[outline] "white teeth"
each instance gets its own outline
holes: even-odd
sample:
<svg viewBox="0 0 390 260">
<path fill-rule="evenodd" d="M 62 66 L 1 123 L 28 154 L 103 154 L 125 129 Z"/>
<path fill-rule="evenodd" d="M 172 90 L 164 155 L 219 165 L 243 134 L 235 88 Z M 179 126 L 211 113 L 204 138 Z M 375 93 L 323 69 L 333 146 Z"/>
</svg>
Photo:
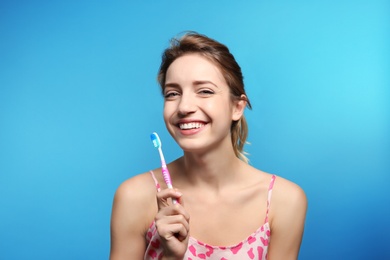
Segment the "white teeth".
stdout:
<svg viewBox="0 0 390 260">
<path fill-rule="evenodd" d="M 190 129 L 194 129 L 194 128 L 196 129 L 201 128 L 204 124 L 196 122 L 197 123 L 184 123 L 179 125 L 180 129 L 186 130 Z"/>
</svg>

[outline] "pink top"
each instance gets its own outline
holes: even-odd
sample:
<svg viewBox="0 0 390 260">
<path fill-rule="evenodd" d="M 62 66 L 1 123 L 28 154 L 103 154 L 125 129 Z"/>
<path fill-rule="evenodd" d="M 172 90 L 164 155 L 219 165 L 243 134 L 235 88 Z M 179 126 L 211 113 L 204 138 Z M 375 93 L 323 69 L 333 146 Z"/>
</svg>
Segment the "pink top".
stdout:
<svg viewBox="0 0 390 260">
<path fill-rule="evenodd" d="M 224 260 L 233 259 L 259 259 L 263 260 L 267 259 L 268 246 L 270 239 L 270 228 L 268 220 L 268 215 L 272 191 L 276 176 L 272 174 L 272 176 L 268 191 L 267 206 L 266 217 L 263 225 L 260 227 L 246 239 L 235 245 L 231 246 L 214 246 L 206 244 L 192 237 L 189 237 L 188 248 L 183 259 L 187 260 L 206 259 Z M 161 258 L 163 250 L 157 230 L 154 221 L 149 228 L 146 236 L 147 248 L 144 256 L 144 260 L 157 259 Z M 159 185 L 154 176 L 153 172 L 151 172 L 156 184 L 157 189 L 159 189 Z"/>
</svg>

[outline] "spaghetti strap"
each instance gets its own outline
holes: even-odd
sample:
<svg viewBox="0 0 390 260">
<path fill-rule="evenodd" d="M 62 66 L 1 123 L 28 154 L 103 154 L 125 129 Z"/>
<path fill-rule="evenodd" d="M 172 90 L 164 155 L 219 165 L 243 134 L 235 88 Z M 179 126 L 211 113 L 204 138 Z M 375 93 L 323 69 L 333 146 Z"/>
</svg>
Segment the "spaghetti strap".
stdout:
<svg viewBox="0 0 390 260">
<path fill-rule="evenodd" d="M 268 217 L 270 205 L 272 193 L 272 191 L 276 177 L 276 175 L 272 175 L 270 184 L 269 184 L 267 200 L 267 206 L 266 215 L 264 223 L 267 223 L 268 221 Z"/>
<path fill-rule="evenodd" d="M 161 190 L 160 185 L 157 180 L 155 176 L 153 171 L 152 170 L 148 171 L 150 172 L 153 179 L 155 183 L 156 188 L 158 192 Z"/>
</svg>

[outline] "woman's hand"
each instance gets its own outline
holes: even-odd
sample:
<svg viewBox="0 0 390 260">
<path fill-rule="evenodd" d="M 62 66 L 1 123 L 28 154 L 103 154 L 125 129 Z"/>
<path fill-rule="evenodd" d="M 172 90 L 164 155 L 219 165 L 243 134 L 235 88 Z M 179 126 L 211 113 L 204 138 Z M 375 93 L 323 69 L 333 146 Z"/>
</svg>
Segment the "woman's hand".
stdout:
<svg viewBox="0 0 390 260">
<path fill-rule="evenodd" d="M 159 236 L 161 237 L 162 243 L 164 250 L 164 258 L 169 259 L 183 259 L 183 258 L 188 246 L 189 232 L 189 214 L 185 210 L 183 206 L 183 201 L 181 198 L 181 193 L 176 190 L 170 189 L 166 189 L 157 193 L 158 212 L 155 218 L 155 222 Z M 172 203 L 172 199 L 176 199 L 178 203 Z"/>
</svg>

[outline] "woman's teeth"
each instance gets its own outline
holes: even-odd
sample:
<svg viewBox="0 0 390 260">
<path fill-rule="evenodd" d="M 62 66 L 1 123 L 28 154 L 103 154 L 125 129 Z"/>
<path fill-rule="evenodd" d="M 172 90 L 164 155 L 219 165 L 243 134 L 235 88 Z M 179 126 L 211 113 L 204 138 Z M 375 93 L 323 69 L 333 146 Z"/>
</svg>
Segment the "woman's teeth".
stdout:
<svg viewBox="0 0 390 260">
<path fill-rule="evenodd" d="M 187 123 L 179 124 L 180 129 L 185 130 L 192 129 L 196 128 L 195 129 L 201 128 L 204 124 L 202 123 L 198 123 L 199 122 L 195 123 Z"/>
</svg>

